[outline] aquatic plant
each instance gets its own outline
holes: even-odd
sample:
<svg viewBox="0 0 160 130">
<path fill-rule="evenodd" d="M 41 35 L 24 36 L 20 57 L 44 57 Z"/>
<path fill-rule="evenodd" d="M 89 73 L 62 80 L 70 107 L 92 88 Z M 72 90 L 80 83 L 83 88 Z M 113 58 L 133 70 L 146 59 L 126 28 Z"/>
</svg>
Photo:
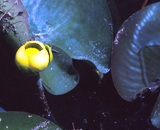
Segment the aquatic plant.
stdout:
<svg viewBox="0 0 160 130">
<path fill-rule="evenodd" d="M 159 35 L 160 37 L 159 28 L 160 20 L 159 13 L 160 2 L 145 7 L 131 16 L 121 26 L 118 32 L 114 30 L 111 15 L 106 0 L 88 0 L 84 1 L 64 0 L 60 2 L 57 0 L 54 1 L 50 0 L 2 0 L 0 3 L 0 23 L 1 28 L 0 32 L 5 38 L 8 43 L 12 46 L 15 51 L 15 61 L 18 68 L 24 72 L 31 73 L 37 78 L 37 84 L 40 90 L 41 96 L 49 118 L 52 114 L 46 101 L 43 86 L 50 93 L 54 95 L 62 95 L 74 89 L 79 81 L 79 75 L 73 66 L 72 59 L 79 60 L 83 60 L 89 62 L 95 69 L 100 78 L 111 70 L 113 82 L 120 96 L 127 101 L 132 101 L 139 97 L 142 97 L 146 91 L 156 91 L 159 87 L 159 48 Z M 12 123 L 10 127 L 8 124 L 13 117 L 18 114 L 17 120 L 21 120 L 24 123 L 34 122 L 32 126 L 27 126 L 26 129 L 46 128 L 53 129 L 62 129 L 56 125 L 57 122 L 52 118 L 53 123 L 46 119 L 42 119 L 34 114 L 35 119 L 31 118 L 33 115 L 19 112 L 2 112 L 0 115 L 0 122 L 4 121 L 1 129 L 14 127 Z M 158 128 L 160 127 L 159 110 L 159 97 L 151 115 L 151 120 L 153 125 Z M 117 33 L 112 48 L 113 36 L 113 32 Z M 46 60 L 40 64 L 39 61 L 43 61 L 42 59 Z M 17 124 L 17 129 L 22 127 Z M 49 127 L 50 123 L 52 128 Z M 113 18 L 114 23 L 114 15 Z"/>
<path fill-rule="evenodd" d="M 46 90 L 52 94 L 57 95 L 65 94 L 73 89 L 78 84 L 79 80 L 79 76 L 77 72 L 74 68 L 72 64 L 72 59 L 75 59 L 89 61 L 95 68 L 97 72 L 101 75 L 108 72 L 110 67 L 110 61 L 112 36 L 112 28 L 111 17 L 109 11 L 108 6 L 105 0 L 97 0 L 91 1 L 91 0 L 84 2 L 83 1 L 65 0 L 62 2 L 49 0 L 45 1 L 37 0 L 29 1 L 31 0 L 8 0 L 6 1 L 1 1 L 1 18 L 0 16 L 2 30 L 1 31 L 5 38 L 8 43 L 12 46 L 15 51 L 15 60 L 16 64 L 21 71 L 26 72 L 30 74 L 32 72 L 37 79 L 37 84 L 40 90 L 41 95 L 40 99 L 42 99 L 47 112 L 47 116 L 50 117 L 51 116 L 51 112 L 48 107 L 47 101 L 45 99 L 44 91 L 42 85 L 46 88 Z M 54 56 L 54 59 L 52 60 L 50 52 L 50 46 Z M 40 61 L 42 61 L 42 59 L 47 60 L 40 65 Z M 34 8 L 30 6 L 34 4 Z M 40 57 L 36 55 L 40 55 Z M 24 8 L 23 3 L 25 6 Z"/>
<path fill-rule="evenodd" d="M 132 101 L 137 98 L 142 97 L 148 91 L 152 91 L 152 92 L 156 91 L 159 87 L 159 78 L 160 74 L 159 69 L 160 61 L 159 63 L 160 53 L 160 38 L 159 40 L 160 34 L 159 30 L 160 20 L 159 13 L 160 2 L 150 5 L 146 7 L 135 13 L 126 20 L 122 25 L 118 32 L 114 41 L 113 48 L 112 58 L 111 63 L 111 71 L 114 84 L 118 92 L 122 98 L 128 101 Z M 159 98 L 158 98 L 153 110 L 151 117 L 152 124 L 158 128 L 160 127 L 159 106 Z"/>
</svg>

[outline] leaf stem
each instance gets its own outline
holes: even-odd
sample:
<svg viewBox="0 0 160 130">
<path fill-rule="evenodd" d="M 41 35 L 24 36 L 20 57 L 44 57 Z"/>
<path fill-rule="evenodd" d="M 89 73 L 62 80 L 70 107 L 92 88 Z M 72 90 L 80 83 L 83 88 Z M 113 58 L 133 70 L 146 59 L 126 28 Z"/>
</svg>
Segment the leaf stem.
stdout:
<svg viewBox="0 0 160 130">
<path fill-rule="evenodd" d="M 58 124 L 53 115 L 51 110 L 50 109 L 50 108 L 46 99 L 45 92 L 44 94 L 44 89 L 42 84 L 42 80 L 40 77 L 37 82 L 37 84 L 39 92 L 40 99 L 44 108 L 45 114 L 44 116 L 43 114 L 44 117 L 52 121 L 58 125 Z"/>
</svg>

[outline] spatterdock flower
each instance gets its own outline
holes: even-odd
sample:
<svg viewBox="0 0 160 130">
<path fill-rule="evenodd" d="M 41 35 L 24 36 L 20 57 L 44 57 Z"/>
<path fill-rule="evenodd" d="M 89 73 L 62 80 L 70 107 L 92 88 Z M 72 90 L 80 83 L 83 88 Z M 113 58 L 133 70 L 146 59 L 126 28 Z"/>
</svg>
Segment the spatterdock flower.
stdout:
<svg viewBox="0 0 160 130">
<path fill-rule="evenodd" d="M 41 71 L 47 67 L 52 60 L 53 58 L 52 50 L 51 50 L 50 46 L 49 46 L 46 44 L 44 44 L 38 41 L 31 41 L 27 42 L 18 49 L 15 56 L 15 62 L 19 69 L 23 71 L 23 72 L 27 72 L 27 73 L 31 71 L 33 72 L 37 72 Z"/>
</svg>

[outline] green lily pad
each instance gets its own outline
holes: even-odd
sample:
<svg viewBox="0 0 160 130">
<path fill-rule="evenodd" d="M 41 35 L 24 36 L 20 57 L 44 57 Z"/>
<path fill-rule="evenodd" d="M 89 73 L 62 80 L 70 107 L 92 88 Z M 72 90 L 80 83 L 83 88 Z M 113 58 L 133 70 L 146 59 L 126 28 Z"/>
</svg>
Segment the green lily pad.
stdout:
<svg viewBox="0 0 160 130">
<path fill-rule="evenodd" d="M 151 46 L 147 47 L 149 46 L 142 48 L 142 50 L 140 51 L 142 58 L 141 57 L 142 61 L 142 65 L 143 65 L 142 67 L 144 68 L 142 72 L 143 72 L 142 75 L 144 78 L 144 82 L 149 89 L 149 90 L 153 91 L 157 90 L 160 86 L 160 68 L 159 70 L 160 64 L 160 60 L 159 62 L 160 56 L 160 45 L 152 45 L 154 46 Z M 160 104 L 160 95 L 159 95 L 152 111 L 151 116 L 151 120 L 152 124 L 158 128 L 160 128 L 160 106 L 159 108 Z"/>
<path fill-rule="evenodd" d="M 159 57 L 160 59 L 160 19 L 159 15 L 160 9 L 160 2 L 153 4 L 146 7 L 132 15 L 130 18 L 125 21 L 118 32 L 114 42 L 112 58 L 111 64 L 112 68 L 111 71 L 114 84 L 120 96 L 126 100 L 131 101 L 140 96 L 141 97 L 147 91 L 155 91 L 160 85 L 159 76 L 160 78 L 160 72 L 159 68 L 160 64 Z M 160 117 L 159 119 L 160 111 L 159 107 L 160 103 L 159 98 L 158 98 L 152 113 L 151 120 L 153 125 L 160 128 Z"/>
<path fill-rule="evenodd" d="M 82 60 L 87 60 L 93 63 L 101 73 L 106 73 L 110 70 L 110 56 L 111 52 L 112 34 L 112 24 L 110 14 L 106 0 L 88 0 L 84 1 L 66 0 L 61 1 L 57 0 L 22 0 L 29 14 L 31 30 L 32 34 L 35 36 L 36 40 L 46 43 L 50 43 L 53 45 L 55 45 L 63 50 L 68 53 L 71 58 Z"/>
<path fill-rule="evenodd" d="M 73 89 L 78 83 L 79 81 L 79 76 L 77 72 L 75 70 L 72 65 L 72 61 L 68 54 L 66 53 L 62 50 L 55 46 L 51 46 L 58 52 L 54 53 L 54 59 L 49 65 L 46 69 L 39 73 L 41 78 L 42 78 L 42 82 L 44 86 L 51 94 L 58 95 L 66 93 Z"/>
<path fill-rule="evenodd" d="M 144 67 L 142 62 L 144 58 L 145 54 L 142 55 L 141 56 L 141 52 L 146 53 L 143 51 L 147 49 L 142 50 L 144 47 L 149 46 L 153 46 L 157 45 L 158 46 L 160 45 L 160 41 L 159 36 L 160 38 L 159 27 L 160 23 L 159 10 L 160 4 L 158 1 L 158 3 L 148 6 L 134 14 L 128 19 L 123 24 L 118 32 L 114 42 L 112 58 L 111 64 L 112 68 L 111 70 L 114 84 L 117 90 L 122 97 L 127 100 L 132 101 L 139 92 L 144 90 L 147 86 L 145 82 L 145 77 L 143 72 L 145 68 Z M 151 55 L 147 54 L 146 54 L 148 57 Z M 152 68 L 151 64 L 150 63 L 150 68 Z M 156 79 L 158 77 L 154 77 L 156 81 Z"/>
<path fill-rule="evenodd" d="M 154 90 L 158 88 L 158 83 L 157 85 L 155 84 L 157 80 L 157 84 L 160 77 L 160 68 L 159 70 L 160 64 L 160 60 L 159 62 L 160 56 L 160 45 L 150 45 L 152 46 L 147 46 L 142 48 L 139 52 L 140 60 L 142 71 L 142 75 L 143 81 L 146 87 L 148 87 L 151 91 L 152 89 Z"/>
<path fill-rule="evenodd" d="M 16 51 L 21 45 L 25 43 L 25 42 L 30 40 L 30 36 L 28 32 L 29 32 L 28 15 L 25 8 L 20 0 L 16 1 L 17 0 L 11 0 L 3 1 L 4 0 L 0 1 L 0 20 L 0 28 L 1 26 L 0 33 L 1 35 L 5 35 L 4 36 L 8 42 L 8 44 L 9 42 Z"/>
<path fill-rule="evenodd" d="M 62 50 L 52 46 L 59 53 L 55 53 L 53 62 L 44 71 L 40 73 L 40 75 L 42 79 L 44 87 L 51 93 L 56 95 L 59 94 L 63 94 L 73 89 L 77 84 L 79 80 L 79 76 L 72 66 L 72 61 L 70 57 Z M 1 5 L 5 4 L 0 9 L 5 10 L 4 13 L 1 12 L 0 16 L 2 17 L 1 26 L 2 27 L 1 32 L 9 43 L 10 43 L 15 50 L 16 50 L 27 41 L 28 41 L 32 38 L 29 34 L 28 14 L 27 13 L 21 1 L 16 2 L 15 0 L 8 0 L 8 1 L 0 3 Z M 3 14 L 7 12 L 5 15 Z M 3 29 L 4 26 L 4 31 Z"/>
<path fill-rule="evenodd" d="M 29 13 L 30 25 L 31 26 L 30 31 L 34 36 L 36 40 L 53 45 L 61 53 L 54 54 L 54 59 L 52 63 L 44 71 L 40 73 L 40 77 L 42 78 L 43 84 L 48 91 L 53 94 L 63 94 L 73 89 L 77 84 L 79 80 L 79 77 L 77 73 L 73 68 L 71 58 L 86 60 L 88 60 L 94 64 L 98 69 L 102 73 L 108 73 L 109 69 L 112 35 L 112 25 L 110 15 L 107 4 L 105 0 L 95 0 L 93 1 L 89 0 L 85 2 L 80 1 L 78 2 L 66 0 L 62 2 L 56 1 L 47 0 L 43 1 L 39 0 L 27 1 L 29 0 L 22 0 Z M 4 23 L 6 30 L 5 36 L 6 38 L 16 50 L 19 46 L 32 39 L 28 33 L 29 29 L 28 20 L 28 15 L 20 0 L 10 0 L 6 1 L 1 1 L 1 5 L 5 4 L 4 7 L 2 6 L 6 13 L 2 19 L 9 21 L 9 27 L 5 21 L 1 22 L 2 32 L 3 32 Z M 13 14 L 16 17 L 12 18 L 9 13 Z M 1 12 L 1 16 L 3 16 L 3 12 Z"/>
<path fill-rule="evenodd" d="M 62 130 L 61 128 L 52 122 L 46 119 L 36 115 L 24 112 L 0 112 L 0 130 L 8 130 L 6 129 L 13 130 Z"/>
</svg>

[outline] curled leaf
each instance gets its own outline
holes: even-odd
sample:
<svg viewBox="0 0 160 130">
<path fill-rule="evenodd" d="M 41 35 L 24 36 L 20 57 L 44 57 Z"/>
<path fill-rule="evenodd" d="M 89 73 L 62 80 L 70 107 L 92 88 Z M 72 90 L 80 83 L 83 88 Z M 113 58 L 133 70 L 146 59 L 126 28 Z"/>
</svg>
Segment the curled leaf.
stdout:
<svg viewBox="0 0 160 130">
<path fill-rule="evenodd" d="M 152 66 L 154 63 L 148 66 L 145 59 L 149 57 L 150 59 L 154 59 L 153 62 L 157 61 L 157 56 L 155 57 L 153 53 L 151 53 L 155 48 L 157 49 L 158 48 L 154 46 L 159 46 L 160 44 L 160 39 L 159 41 L 160 34 L 158 29 L 156 28 L 159 28 L 160 20 L 159 15 L 158 15 L 160 3 L 156 3 L 156 4 L 151 5 L 134 14 L 128 19 L 126 20 L 118 32 L 114 42 L 111 67 L 112 65 L 112 70 L 111 70 L 114 83 L 117 90 L 122 97 L 127 100 L 132 101 L 135 97 L 137 93 L 141 90 L 145 89 L 147 87 L 151 87 L 146 84 L 145 77 L 148 76 L 148 72 L 145 69 L 146 64 L 150 69 L 154 68 Z M 150 82 L 150 83 L 156 80 L 158 75 L 154 75 L 154 76 Z M 151 49 L 150 53 L 148 53 L 148 51 L 143 47 L 147 47 Z M 158 50 L 156 50 L 155 54 L 157 54 Z M 156 72 L 154 71 L 153 75 Z M 149 73 L 152 72 L 151 70 Z"/>
<path fill-rule="evenodd" d="M 160 2 L 156 3 L 146 7 L 134 14 L 128 19 L 125 21 L 118 32 L 114 42 L 113 50 L 112 59 L 111 65 L 112 67 L 111 71 L 114 84 L 120 96 L 126 100 L 131 101 L 138 97 L 143 95 L 146 91 L 155 91 L 160 85 L 160 79 L 159 81 L 160 73 L 159 67 L 160 65 L 160 60 L 159 62 L 160 54 L 160 19 L 159 15 L 160 9 Z M 160 128 L 160 120 L 159 116 L 160 112 L 159 105 L 159 98 L 158 98 L 154 108 L 152 114 L 151 120 L 154 126 Z"/>
</svg>

